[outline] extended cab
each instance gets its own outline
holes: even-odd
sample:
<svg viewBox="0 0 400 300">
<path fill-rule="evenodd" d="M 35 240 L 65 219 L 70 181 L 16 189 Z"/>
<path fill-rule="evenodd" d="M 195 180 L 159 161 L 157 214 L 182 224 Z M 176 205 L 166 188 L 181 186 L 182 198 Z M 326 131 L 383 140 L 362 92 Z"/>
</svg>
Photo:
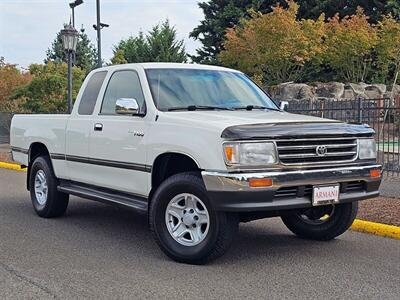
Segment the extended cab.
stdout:
<svg viewBox="0 0 400 300">
<path fill-rule="evenodd" d="M 12 121 L 11 132 L 12 155 L 15 161 L 27 166 L 27 186 L 37 215 L 45 218 L 61 216 L 67 208 L 70 194 L 86 198 L 128 207 L 147 214 L 150 227 L 159 246 L 170 257 L 181 262 L 200 264 L 222 255 L 230 245 L 237 231 L 238 223 L 262 218 L 279 216 L 292 232 L 305 238 L 321 240 L 330 240 L 343 233 L 350 227 L 356 215 L 358 201 L 378 196 L 381 179 L 381 166 L 376 164 L 376 153 L 373 129 L 366 125 L 353 124 L 284 112 L 256 85 L 241 72 L 219 67 L 183 64 L 151 63 L 113 66 L 93 70 L 87 77 L 79 93 L 71 115 L 15 115 Z"/>
</svg>

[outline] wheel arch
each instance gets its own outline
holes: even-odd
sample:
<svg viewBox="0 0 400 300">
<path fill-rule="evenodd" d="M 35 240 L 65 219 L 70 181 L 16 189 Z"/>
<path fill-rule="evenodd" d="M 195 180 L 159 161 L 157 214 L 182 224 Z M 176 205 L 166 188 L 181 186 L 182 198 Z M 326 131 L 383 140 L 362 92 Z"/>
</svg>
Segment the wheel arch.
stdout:
<svg viewBox="0 0 400 300">
<path fill-rule="evenodd" d="M 152 165 L 151 176 L 151 188 L 149 196 L 149 201 L 150 201 L 154 192 L 161 183 L 168 178 L 176 174 L 186 172 L 199 172 L 202 170 L 199 165 L 197 161 L 190 155 L 185 153 L 177 152 L 166 152 L 158 155 L 155 159 Z"/>
<path fill-rule="evenodd" d="M 50 153 L 47 146 L 44 143 L 40 142 L 33 142 L 30 146 L 28 152 L 28 163 L 27 176 L 26 185 L 28 192 L 29 190 L 29 183 L 30 177 L 31 167 L 33 163 L 36 158 L 43 155 L 47 155 L 50 158 Z M 50 159 L 49 159 L 51 166 L 52 170 L 54 170 L 52 164 L 51 159 Z"/>
</svg>

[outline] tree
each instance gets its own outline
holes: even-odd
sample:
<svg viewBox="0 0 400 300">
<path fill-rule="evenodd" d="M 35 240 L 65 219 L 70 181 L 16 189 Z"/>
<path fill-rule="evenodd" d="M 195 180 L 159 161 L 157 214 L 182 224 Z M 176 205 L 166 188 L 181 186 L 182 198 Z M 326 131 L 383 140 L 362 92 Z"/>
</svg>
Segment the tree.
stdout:
<svg viewBox="0 0 400 300">
<path fill-rule="evenodd" d="M 356 82 L 365 81 L 370 75 L 372 64 L 372 52 L 378 42 L 377 29 L 368 22 L 368 18 L 360 7 L 354 15 L 345 17 L 341 20 L 338 14 L 329 20 L 326 29 L 326 36 L 325 40 L 326 50 L 323 56 L 325 63 L 335 70 L 337 75 L 337 80 L 352 82 Z"/>
<path fill-rule="evenodd" d="M 177 41 L 177 34 L 175 28 L 170 26 L 169 21 L 167 20 L 160 25 L 158 25 L 153 27 L 146 37 L 146 39 L 148 46 L 148 51 L 149 57 L 151 61 L 160 62 L 186 62 L 187 56 L 185 49 L 183 40 Z"/>
<path fill-rule="evenodd" d="M 90 41 L 88 37 L 82 29 L 79 35 L 76 54 L 76 60 L 75 65 L 83 70 L 88 73 L 96 66 L 97 60 L 97 51 L 94 45 Z M 63 48 L 62 41 L 61 32 L 58 32 L 56 37 L 53 42 L 51 47 L 46 52 L 46 56 L 45 63 L 52 61 L 58 63 L 67 62 L 67 57 L 65 52 Z"/>
<path fill-rule="evenodd" d="M 196 62 L 203 63 L 218 64 L 217 56 L 224 48 L 223 46 L 226 30 L 239 24 L 241 19 L 250 17 L 248 12 L 250 8 L 264 14 L 272 11 L 272 7 L 278 4 L 284 8 L 287 8 L 286 0 L 211 0 L 198 3 L 204 14 L 204 18 L 196 28 L 190 33 L 190 37 L 200 41 L 202 43 L 202 47 L 196 50 L 197 55 L 190 57 Z M 365 13 L 369 18 L 369 22 L 376 23 L 385 15 L 390 14 L 396 19 L 400 20 L 400 0 L 388 0 L 384 1 L 372 0 L 296 0 L 299 7 L 297 15 L 297 20 L 306 19 L 318 20 L 321 14 L 324 14 L 327 19 L 333 17 L 338 13 L 340 18 L 355 14 L 359 6 L 363 8 Z"/>
<path fill-rule="evenodd" d="M 300 6 L 299 13 L 299 17 L 304 18 L 310 18 L 315 19 L 319 17 L 321 13 L 324 13 L 327 18 L 333 18 L 337 13 L 340 19 L 346 16 L 357 14 L 357 8 L 359 7 L 363 8 L 365 15 L 369 17 L 369 22 L 375 24 L 382 19 L 383 15 L 391 14 L 398 20 L 400 20 L 400 1 L 396 0 L 320 0 L 299 0 L 298 3 Z"/>
<path fill-rule="evenodd" d="M 18 107 L 15 102 L 11 101 L 10 98 L 14 91 L 19 87 L 26 85 L 31 79 L 31 74 L 22 72 L 13 64 L 6 63 L 3 57 L 0 57 L 0 111 L 5 111 L 12 112 L 10 111 L 18 112 Z"/>
<path fill-rule="evenodd" d="M 296 17 L 298 9 L 298 5 L 292 1 L 288 1 L 288 10 L 280 6 L 273 7 L 272 13 L 264 14 L 253 12 L 251 19 L 246 19 L 242 21 L 241 26 L 237 26 L 227 31 L 225 44 L 224 45 L 225 49 L 220 53 L 219 58 L 222 63 L 231 67 L 237 68 L 259 80 L 264 80 L 270 84 L 281 83 L 281 82 L 298 80 L 306 63 L 323 53 L 324 19 L 323 14 L 317 21 L 309 20 L 297 20 Z"/>
<path fill-rule="evenodd" d="M 190 34 L 190 37 L 200 41 L 203 45 L 202 47 L 196 50 L 197 55 L 191 57 L 193 61 L 200 63 L 217 64 L 217 56 L 223 49 L 224 37 L 227 29 L 232 28 L 239 23 L 240 20 L 245 17 L 249 17 L 248 10 L 251 9 L 265 13 L 270 12 L 272 5 L 279 3 L 284 7 L 286 7 L 286 0 L 269 0 L 265 1 L 257 0 L 213 0 L 209 1 L 201 2 L 197 5 L 202 9 L 205 18 L 200 23 Z"/>
<path fill-rule="evenodd" d="M 111 60 L 112 64 L 135 63 L 150 61 L 149 58 L 149 47 L 147 43 L 146 38 L 143 33 L 144 32 L 139 32 L 138 37 L 130 37 L 125 40 L 121 40 L 118 45 L 114 49 L 114 55 Z"/>
<path fill-rule="evenodd" d="M 396 22 L 390 15 L 384 17 L 383 20 L 378 23 L 378 42 L 375 49 L 376 53 L 374 79 L 373 77 L 374 81 L 388 83 L 392 83 L 392 79 L 394 78 L 396 73 L 400 71 L 400 22 Z"/>
<path fill-rule="evenodd" d="M 51 61 L 43 65 L 37 64 L 33 64 L 29 66 L 29 71 L 32 76 L 32 80 L 26 85 L 17 89 L 12 97 L 13 101 L 21 101 L 21 107 L 25 112 L 40 113 L 59 113 L 67 111 L 67 64 L 63 63 L 55 63 Z M 74 80 L 73 85 L 73 98 L 76 98 L 77 94 L 85 76 L 85 72 L 77 67 L 73 67 L 73 76 Z"/>
<path fill-rule="evenodd" d="M 129 38 L 125 40 L 121 40 L 118 45 L 114 47 L 114 55 L 111 60 L 112 64 L 149 62 L 186 62 L 187 58 L 183 40 L 177 40 L 177 33 L 175 28 L 169 24 L 168 19 L 160 24 L 153 27 L 146 35 L 142 32 L 139 32 L 138 36 Z"/>
</svg>

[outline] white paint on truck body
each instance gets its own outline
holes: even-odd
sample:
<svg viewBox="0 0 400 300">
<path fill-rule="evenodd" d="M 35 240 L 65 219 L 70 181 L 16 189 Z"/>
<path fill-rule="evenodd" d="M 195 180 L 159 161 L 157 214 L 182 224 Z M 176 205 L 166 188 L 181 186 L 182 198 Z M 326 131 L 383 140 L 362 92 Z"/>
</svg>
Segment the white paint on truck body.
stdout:
<svg viewBox="0 0 400 300">
<path fill-rule="evenodd" d="M 182 153 L 192 158 L 201 170 L 227 171 L 223 158 L 221 133 L 227 127 L 237 125 L 268 123 L 333 122 L 335 121 L 271 110 L 235 111 L 178 111 L 164 112 L 157 109 L 154 103 L 145 72 L 146 69 L 157 68 L 191 68 L 195 69 L 239 71 L 218 67 L 189 64 L 149 63 L 151 64 L 130 64 L 106 67 L 92 71 L 86 79 L 79 93 L 71 115 L 14 115 L 11 127 L 11 146 L 27 150 L 35 143 L 43 143 L 51 154 L 65 155 L 72 158 L 76 157 L 115 161 L 151 167 L 158 156 L 164 153 Z M 149 195 L 151 188 L 151 171 L 145 172 L 127 168 L 118 168 L 70 160 L 52 159 L 53 168 L 58 178 L 77 181 L 145 196 Z M 103 96 L 113 73 L 123 70 L 131 70 L 138 73 L 146 105 L 146 115 L 142 117 L 138 116 L 100 115 Z M 82 95 L 91 77 L 98 71 L 108 71 L 99 92 L 93 114 L 89 115 L 78 115 L 78 109 Z M 24 165 L 28 165 L 28 155 L 20 152 L 13 152 L 14 159 Z M 100 123 L 104 126 L 101 132 L 94 131 L 95 123 Z M 134 132 L 141 132 L 144 136 L 137 136 Z"/>
</svg>

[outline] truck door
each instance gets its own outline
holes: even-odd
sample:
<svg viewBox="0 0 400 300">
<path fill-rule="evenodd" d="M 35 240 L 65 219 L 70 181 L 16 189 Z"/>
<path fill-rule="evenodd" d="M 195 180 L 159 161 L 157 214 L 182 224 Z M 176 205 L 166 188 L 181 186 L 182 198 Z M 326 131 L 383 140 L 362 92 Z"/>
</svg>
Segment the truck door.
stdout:
<svg viewBox="0 0 400 300">
<path fill-rule="evenodd" d="M 139 196 L 147 196 L 147 183 L 150 176 L 150 167 L 145 165 L 146 159 L 145 139 L 146 137 L 146 118 L 145 114 L 146 108 L 145 101 L 138 73 L 132 69 L 116 71 L 111 75 L 106 87 L 98 115 L 92 120 L 90 137 L 89 156 L 92 163 L 90 167 L 93 183 L 102 187 L 123 191 L 135 194 Z M 123 99 L 125 98 L 135 99 L 139 105 L 141 114 L 137 115 L 120 115 L 116 114 L 116 103 L 118 99 Z"/>
<path fill-rule="evenodd" d="M 86 183 L 91 175 L 87 167 L 87 161 L 89 154 L 89 142 L 94 108 L 101 88 L 104 80 L 107 74 L 107 71 L 101 71 L 91 75 L 87 80 L 87 84 L 82 88 L 84 89 L 80 98 L 79 107 L 75 106 L 67 125 L 66 136 L 66 157 L 69 179 L 74 181 Z"/>
</svg>

